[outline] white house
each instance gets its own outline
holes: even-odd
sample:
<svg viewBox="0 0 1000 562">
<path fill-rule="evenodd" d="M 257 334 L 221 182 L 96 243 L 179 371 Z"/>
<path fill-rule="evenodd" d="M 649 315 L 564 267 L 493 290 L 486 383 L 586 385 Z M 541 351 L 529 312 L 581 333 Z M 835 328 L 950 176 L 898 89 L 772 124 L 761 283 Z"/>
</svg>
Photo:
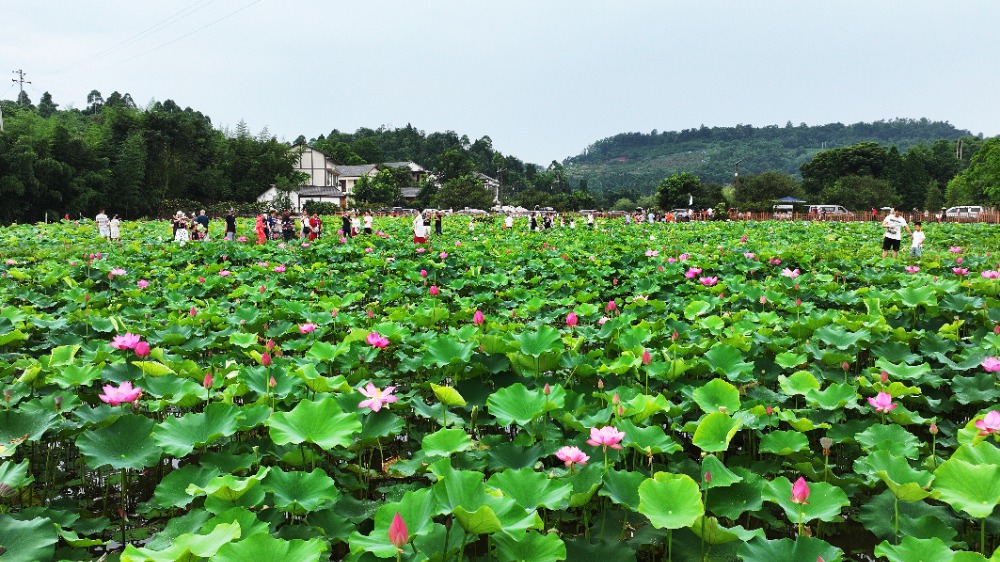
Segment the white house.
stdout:
<svg viewBox="0 0 1000 562">
<path fill-rule="evenodd" d="M 341 165 L 337 167 L 339 188 L 347 197 L 353 197 L 355 186 L 362 176 L 367 176 L 372 179 L 377 175 L 378 171 L 377 165 L 371 164 L 365 164 L 361 165 Z"/>
<path fill-rule="evenodd" d="M 496 179 L 488 176 L 479 172 L 474 172 L 473 177 L 483 182 L 483 187 L 491 192 L 495 203 L 500 204 L 499 198 L 500 182 Z"/>
<path fill-rule="evenodd" d="M 308 176 L 303 185 L 297 188 L 289 194 L 290 202 L 292 211 L 300 211 L 308 201 L 312 201 L 333 203 L 343 208 L 347 206 L 347 199 L 338 186 L 338 171 L 332 159 L 325 154 L 309 146 L 300 144 L 290 148 L 298 156 L 293 169 Z M 258 202 L 271 202 L 278 196 L 278 190 L 273 185 L 266 191 L 256 198 Z"/>
</svg>

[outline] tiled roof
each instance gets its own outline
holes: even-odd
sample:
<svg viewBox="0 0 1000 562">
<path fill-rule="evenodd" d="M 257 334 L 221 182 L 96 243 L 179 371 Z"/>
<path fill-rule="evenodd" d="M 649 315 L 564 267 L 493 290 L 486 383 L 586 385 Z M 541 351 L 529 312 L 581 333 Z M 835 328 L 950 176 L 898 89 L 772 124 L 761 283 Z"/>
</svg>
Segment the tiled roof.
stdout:
<svg viewBox="0 0 1000 562">
<path fill-rule="evenodd" d="M 367 174 L 377 166 L 370 164 L 365 164 L 363 165 L 339 165 L 336 167 L 341 178 L 348 177 L 360 177 Z"/>
<path fill-rule="evenodd" d="M 343 192 L 338 188 L 330 186 L 303 186 L 297 190 L 296 194 L 300 197 L 343 197 Z"/>
</svg>

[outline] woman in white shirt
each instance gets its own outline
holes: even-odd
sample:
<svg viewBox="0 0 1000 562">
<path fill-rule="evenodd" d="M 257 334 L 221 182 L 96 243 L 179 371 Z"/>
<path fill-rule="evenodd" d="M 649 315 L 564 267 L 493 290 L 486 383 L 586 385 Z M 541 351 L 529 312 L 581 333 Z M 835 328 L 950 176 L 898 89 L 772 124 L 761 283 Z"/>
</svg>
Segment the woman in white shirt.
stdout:
<svg viewBox="0 0 1000 562">
<path fill-rule="evenodd" d="M 414 239 L 414 243 L 418 244 L 422 244 L 426 242 L 426 228 L 422 214 L 422 212 L 418 212 L 413 222 Z"/>
</svg>

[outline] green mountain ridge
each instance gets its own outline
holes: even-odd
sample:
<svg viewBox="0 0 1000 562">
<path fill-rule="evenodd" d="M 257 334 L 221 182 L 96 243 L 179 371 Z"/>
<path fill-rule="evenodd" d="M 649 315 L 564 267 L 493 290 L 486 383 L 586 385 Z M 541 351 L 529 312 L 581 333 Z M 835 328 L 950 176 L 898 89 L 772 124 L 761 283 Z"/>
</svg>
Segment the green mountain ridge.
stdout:
<svg viewBox="0 0 1000 562">
<path fill-rule="evenodd" d="M 738 167 L 741 176 L 777 171 L 800 177 L 800 166 L 824 150 L 873 141 L 885 146 L 895 146 L 902 152 L 912 146 L 973 136 L 970 131 L 957 128 L 946 122 L 923 119 L 896 119 L 846 125 L 837 123 L 816 126 L 798 125 L 756 127 L 745 125 L 730 127 L 703 127 L 675 132 L 623 133 L 594 142 L 581 154 L 563 160 L 567 177 L 573 185 L 584 184 L 594 194 L 619 193 L 650 194 L 661 179 L 685 171 L 699 176 L 704 183 L 731 184 Z"/>
</svg>

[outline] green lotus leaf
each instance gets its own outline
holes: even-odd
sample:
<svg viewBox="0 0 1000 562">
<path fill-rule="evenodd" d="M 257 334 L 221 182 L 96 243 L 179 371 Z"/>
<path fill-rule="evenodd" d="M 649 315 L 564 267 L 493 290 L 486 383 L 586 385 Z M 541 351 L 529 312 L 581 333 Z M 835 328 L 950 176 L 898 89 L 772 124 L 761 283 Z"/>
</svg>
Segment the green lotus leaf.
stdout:
<svg viewBox="0 0 1000 562">
<path fill-rule="evenodd" d="M 405 421 L 386 407 L 377 412 L 372 412 L 362 418 L 362 429 L 359 438 L 362 443 L 365 443 L 399 434 L 405 427 Z"/>
<path fill-rule="evenodd" d="M 997 377 L 994 373 L 981 372 L 968 377 L 962 376 L 956 376 L 951 379 L 951 388 L 957 402 L 963 405 L 995 402 L 1000 395 L 1000 389 L 996 384 Z"/>
<path fill-rule="evenodd" d="M 487 406 L 490 412 L 502 426 L 515 424 L 524 427 L 541 416 L 546 412 L 562 408 L 565 400 L 565 390 L 559 385 L 551 386 L 551 395 L 545 396 L 541 387 L 530 391 L 521 383 L 516 383 L 491 394 L 487 400 Z"/>
<path fill-rule="evenodd" d="M 820 384 L 812 373 L 805 371 L 798 371 L 789 376 L 782 375 L 778 377 L 779 386 L 786 395 L 791 396 L 807 394 L 810 390 L 815 391 L 820 388 Z"/>
<path fill-rule="evenodd" d="M 838 325 L 832 324 L 817 329 L 814 333 L 815 337 L 827 344 L 841 350 L 846 350 L 855 346 L 859 341 L 863 340 L 867 341 L 872 335 L 866 330 L 862 330 L 857 332 L 849 332 L 844 328 Z"/>
<path fill-rule="evenodd" d="M 259 533 L 268 533 L 270 529 L 269 525 L 259 519 L 255 513 L 243 507 L 235 507 L 217 514 L 206 521 L 199 530 L 203 533 L 216 528 L 218 524 L 235 523 L 239 524 L 241 531 L 241 535 L 248 536 Z"/>
<path fill-rule="evenodd" d="M 435 513 L 435 495 L 430 488 L 406 492 L 399 502 L 383 504 L 374 516 L 374 529 L 367 537 L 356 531 L 352 532 L 349 539 L 351 553 L 360 553 L 369 552 L 380 558 L 394 558 L 398 550 L 388 539 L 388 530 L 397 511 L 407 526 L 408 534 L 414 541 L 431 533 L 434 529 L 433 517 Z"/>
<path fill-rule="evenodd" d="M 191 464 L 172 471 L 165 476 L 156 487 L 154 494 L 154 499 L 157 505 L 162 508 L 177 507 L 184 507 L 193 501 L 194 497 L 186 492 L 187 487 L 191 484 L 201 487 L 205 486 L 213 479 L 222 473 L 218 468 Z"/>
<path fill-rule="evenodd" d="M 724 375 L 730 380 L 743 382 L 744 378 L 752 374 L 753 368 L 753 363 L 744 361 L 745 357 L 739 349 L 725 344 L 720 344 L 712 346 L 708 352 L 704 354 L 704 357 L 713 372 Z"/>
<path fill-rule="evenodd" d="M 286 472 L 277 467 L 273 467 L 263 482 L 263 486 L 266 491 L 273 493 L 275 507 L 287 513 L 301 515 L 318 509 L 326 503 L 334 500 L 338 497 L 337 483 L 322 470 L 316 467 L 312 472 L 292 471 Z"/>
<path fill-rule="evenodd" d="M 56 543 L 58 539 L 57 527 L 50 518 L 38 517 L 28 520 L 19 520 L 5 514 L 0 514 L 0 545 L 5 549 L 0 556 L 4 562 L 34 562 L 40 560 L 52 560 Z"/>
<path fill-rule="evenodd" d="M 908 309 L 914 309 L 920 306 L 927 308 L 932 307 L 936 307 L 938 303 L 936 296 L 935 288 L 931 286 L 925 285 L 920 287 L 908 286 L 896 290 L 893 296 Z"/>
<path fill-rule="evenodd" d="M 421 449 L 429 458 L 440 457 L 447 457 L 459 452 L 468 450 L 474 446 L 473 442 L 464 429 L 456 428 L 443 428 L 425 437 L 421 443 Z"/>
<path fill-rule="evenodd" d="M 52 349 L 50 355 L 48 364 L 49 368 L 63 367 L 75 364 L 75 357 L 82 347 L 79 345 L 67 345 L 65 346 L 59 346 Z"/>
<path fill-rule="evenodd" d="M 663 428 L 657 424 L 641 428 L 636 426 L 628 419 L 622 418 L 617 423 L 619 430 L 625 433 L 626 438 L 624 442 L 625 446 L 639 451 L 646 454 L 652 454 L 671 453 L 681 450 L 681 446 L 666 434 Z"/>
<path fill-rule="evenodd" d="M 640 499 L 638 491 L 639 487 L 647 478 L 641 472 L 621 471 L 611 469 L 603 476 L 603 485 L 598 492 L 599 495 L 610 498 L 616 505 L 624 505 L 634 511 L 638 510 Z"/>
<path fill-rule="evenodd" d="M 702 461 L 701 472 L 703 476 L 707 473 L 711 473 L 712 477 L 710 482 L 705 482 L 704 486 L 709 489 L 721 488 L 730 486 L 736 483 L 743 481 L 743 478 L 726 467 L 720 459 L 714 455 L 705 455 Z"/>
<path fill-rule="evenodd" d="M 638 511 L 648 517 L 653 526 L 658 528 L 677 529 L 688 527 L 704 514 L 704 507 L 698 484 L 687 475 L 662 472 L 656 472 L 653 477 L 644 481 L 639 487 L 640 501 Z"/>
<path fill-rule="evenodd" d="M 703 538 L 706 544 L 715 545 L 724 544 L 739 541 L 745 542 L 757 537 L 764 537 L 764 533 L 763 529 L 746 530 L 741 525 L 729 528 L 721 526 L 716 517 L 710 517 L 700 516 L 690 527 L 691 531 L 699 537 Z"/>
<path fill-rule="evenodd" d="M 793 369 L 808 362 L 808 354 L 799 354 L 788 352 L 783 352 L 775 355 L 775 363 L 780 366 L 786 369 Z"/>
<path fill-rule="evenodd" d="M 264 422 L 270 429 L 271 439 L 278 445 L 291 443 L 296 444 L 307 442 L 316 444 L 325 449 L 350 446 L 357 432 L 361 431 L 361 423 L 356 412 L 344 413 L 333 398 L 327 397 L 318 401 L 302 400 L 289 412 L 276 412 Z"/>
<path fill-rule="evenodd" d="M 219 438 L 233 435 L 237 430 L 237 421 L 240 415 L 240 407 L 224 403 L 212 403 L 206 407 L 204 412 L 187 414 L 182 417 L 169 417 L 155 428 L 152 439 L 168 454 L 178 457 L 184 457 L 198 447 L 211 443 Z"/>
<path fill-rule="evenodd" d="M 326 545 L 319 537 L 308 540 L 287 540 L 275 538 L 268 534 L 261 533 L 250 536 L 238 542 L 226 544 L 219 549 L 213 560 L 219 562 L 245 562 L 249 560 L 294 560 L 298 562 L 317 562 L 323 558 L 323 554 L 327 549 Z"/>
<path fill-rule="evenodd" d="M 502 534 L 498 535 L 493 539 L 499 559 L 506 560 L 514 560 L 528 562 L 549 562 L 567 559 L 566 545 L 556 533 L 543 533 L 528 532 L 519 541 L 510 536 Z"/>
<path fill-rule="evenodd" d="M 603 469 L 600 465 L 593 462 L 585 467 L 579 468 L 569 475 L 566 479 L 573 487 L 573 492 L 570 498 L 570 508 L 583 506 L 587 504 L 602 485 Z"/>
<path fill-rule="evenodd" d="M 563 346 L 560 333 L 556 329 L 546 325 L 541 325 L 536 332 L 526 331 L 513 337 L 520 345 L 520 352 L 525 355 L 535 358 L 539 358 L 544 354 L 562 352 Z"/>
<path fill-rule="evenodd" d="M 315 341 L 306 353 L 306 358 L 318 361 L 332 362 L 342 355 L 350 351 L 350 343 L 345 341 L 340 342 L 336 345 L 321 341 Z"/>
<path fill-rule="evenodd" d="M 567 560 L 600 560 L 620 562 L 636 562 L 636 551 L 626 542 L 616 540 L 612 542 L 603 541 L 593 542 L 589 539 L 578 536 L 573 538 L 568 537 L 564 539 L 567 549 Z"/>
<path fill-rule="evenodd" d="M 798 523 L 801 515 L 801 521 L 805 523 L 817 519 L 830 522 L 839 520 L 842 508 L 851 505 L 845 492 L 837 486 L 822 482 L 808 483 L 810 490 L 807 503 L 803 504 L 798 504 L 792 501 L 791 496 L 792 483 L 786 477 L 780 477 L 773 480 L 763 492 L 763 498 L 778 504 L 783 508 L 789 521 L 793 523 Z"/>
<path fill-rule="evenodd" d="M 462 395 L 457 390 L 452 387 L 438 385 L 431 382 L 431 387 L 435 395 L 442 404 L 451 407 L 457 406 L 462 407 L 466 406 L 466 402 Z"/>
<path fill-rule="evenodd" d="M 880 357 L 876 362 L 875 366 L 879 369 L 887 372 L 891 379 L 900 379 L 915 383 L 922 384 L 926 375 L 932 371 L 930 366 L 927 362 L 917 365 L 910 365 L 903 363 L 897 365 Z"/>
<path fill-rule="evenodd" d="M 832 562 L 841 559 L 844 554 L 842 550 L 820 539 L 807 536 L 800 536 L 795 540 L 787 538 L 775 540 L 768 540 L 762 537 L 755 538 L 742 545 L 738 550 L 738 554 L 744 561 L 814 561 L 820 558 L 827 562 Z"/>
<path fill-rule="evenodd" d="M 726 412 L 733 413 L 740 409 L 740 401 L 739 392 L 735 386 L 728 382 L 722 379 L 713 379 L 704 385 L 696 389 L 691 393 L 694 400 L 705 413 L 720 412 Z"/>
<path fill-rule="evenodd" d="M 316 364 L 308 363 L 300 366 L 291 372 L 305 383 L 306 388 L 315 393 L 327 393 L 331 392 L 348 393 L 353 389 L 345 378 L 341 375 L 330 377 L 322 376 L 316 369 Z"/>
<path fill-rule="evenodd" d="M 0 485 L 5 486 L 10 494 L 29 484 L 34 481 L 34 476 L 28 473 L 29 461 L 26 459 L 21 462 L 16 464 L 11 461 L 6 461 L 0 464 Z"/>
<path fill-rule="evenodd" d="M 491 446 L 487 453 L 489 457 L 490 468 L 493 470 L 500 470 L 508 468 L 517 469 L 533 466 L 544 453 L 544 449 L 541 443 L 528 447 L 506 441 L 496 445 Z"/>
<path fill-rule="evenodd" d="M 919 451 L 919 440 L 901 426 L 893 424 L 875 424 L 854 437 L 866 451 L 885 450 L 895 455 L 903 456 L 910 459 L 918 459 Z"/>
<path fill-rule="evenodd" d="M 932 505 L 925 501 L 909 502 L 899 502 L 890 490 L 886 489 L 880 494 L 865 502 L 862 507 L 859 519 L 866 529 L 879 539 L 885 539 L 896 543 L 896 521 L 893 514 L 896 509 L 899 513 L 898 528 L 899 536 L 911 536 L 917 538 L 940 538 L 948 545 L 954 545 L 957 534 L 963 523 L 948 506 L 942 504 Z"/>
<path fill-rule="evenodd" d="M 734 520 L 745 513 L 758 511 L 763 506 L 762 490 L 768 484 L 757 475 L 753 481 L 748 479 L 748 475 L 744 474 L 744 480 L 725 487 L 712 488 L 708 496 L 708 503 L 706 507 L 708 512 Z"/>
<path fill-rule="evenodd" d="M 438 336 L 427 345 L 427 351 L 423 359 L 423 363 L 425 367 L 435 366 L 442 367 L 452 364 L 463 364 L 468 363 L 471 358 L 474 345 L 472 342 L 461 342 L 454 338 L 446 336 Z"/>
<path fill-rule="evenodd" d="M 236 502 L 249 493 L 258 493 L 262 497 L 263 493 L 259 485 L 269 472 L 271 467 L 261 467 L 255 475 L 244 477 L 240 477 L 230 474 L 225 474 L 212 478 L 203 487 L 193 482 L 186 487 L 186 493 L 193 496 L 208 496 L 229 502 Z"/>
<path fill-rule="evenodd" d="M 169 367 L 157 361 L 132 361 L 131 363 L 136 366 L 145 374 L 152 377 L 160 377 L 166 375 L 176 375 L 177 373 Z"/>
<path fill-rule="evenodd" d="M 856 404 L 858 397 L 857 387 L 849 384 L 835 383 L 830 385 L 822 391 L 814 389 L 807 390 L 804 395 L 808 404 L 826 410 L 841 410 L 850 405 Z"/>
<path fill-rule="evenodd" d="M 963 511 L 976 518 L 985 518 L 990 516 L 1000 499 L 1000 465 L 990 464 L 974 464 L 952 457 L 939 466 L 934 472 L 933 491 L 940 493 L 940 499 L 950 505 L 957 511 Z"/>
<path fill-rule="evenodd" d="M 170 562 L 189 559 L 193 557 L 204 558 L 212 558 L 222 546 L 238 539 L 242 532 L 239 523 L 218 524 L 207 535 L 189 533 L 178 536 L 169 547 L 163 550 L 155 550 L 147 548 L 138 548 L 130 544 L 125 549 L 121 557 L 122 562 Z"/>
<path fill-rule="evenodd" d="M 155 422 L 148 418 L 132 414 L 121 415 L 112 425 L 98 429 L 85 431 L 77 437 L 76 443 L 88 466 L 92 468 L 108 465 L 115 469 L 128 469 L 137 470 L 151 466 L 158 462 L 162 454 L 161 448 L 155 444 L 152 438 Z"/>
<path fill-rule="evenodd" d="M 915 537 L 904 536 L 898 545 L 891 545 L 886 540 L 875 547 L 874 555 L 887 558 L 889 562 L 910 562 L 919 561 L 952 562 L 956 554 L 939 538 L 920 539 Z"/>
<path fill-rule="evenodd" d="M 727 450 L 730 442 L 742 425 L 740 421 L 732 418 L 728 414 L 721 412 L 714 412 L 705 415 L 698 424 L 692 439 L 693 444 L 705 452 L 719 452 Z"/>
<path fill-rule="evenodd" d="M 864 465 L 864 469 L 873 476 L 882 480 L 893 494 L 901 500 L 910 502 L 919 501 L 931 495 L 929 489 L 934 476 L 927 471 L 913 469 L 904 458 L 895 456 L 883 449 L 872 453 L 863 459 L 859 459 L 855 469 L 859 469 L 860 465 Z"/>
<path fill-rule="evenodd" d="M 518 470 L 509 469 L 492 475 L 486 483 L 501 491 L 506 496 L 511 498 L 522 507 L 529 510 L 544 507 L 554 510 L 566 509 L 573 488 L 570 484 L 551 478 L 545 474 L 537 472 L 528 467 Z"/>
<path fill-rule="evenodd" d="M 247 348 L 254 346 L 258 344 L 258 335 L 251 333 L 234 333 L 229 336 L 229 343 L 234 346 L 246 349 Z"/>
<path fill-rule="evenodd" d="M 56 427 L 60 424 L 61 419 L 56 412 L 39 410 L 29 411 L 23 409 L 10 409 L 0 410 L 0 444 L 6 445 L 17 440 L 24 439 L 28 441 L 38 441 L 47 431 Z"/>
<path fill-rule="evenodd" d="M 809 443 L 807 436 L 797 431 L 785 431 L 773 431 L 762 436 L 760 442 L 760 451 L 775 454 L 780 456 L 784 456 L 803 451 L 808 449 Z"/>
<path fill-rule="evenodd" d="M 87 365 L 73 364 L 57 370 L 55 374 L 47 379 L 64 389 L 88 387 L 96 380 L 101 377 L 101 373 L 100 369 L 92 365 Z"/>
<path fill-rule="evenodd" d="M 707 302 L 699 300 L 694 300 L 687 305 L 684 310 L 684 315 L 688 320 L 692 320 L 707 313 L 712 310 L 713 306 Z"/>
</svg>

